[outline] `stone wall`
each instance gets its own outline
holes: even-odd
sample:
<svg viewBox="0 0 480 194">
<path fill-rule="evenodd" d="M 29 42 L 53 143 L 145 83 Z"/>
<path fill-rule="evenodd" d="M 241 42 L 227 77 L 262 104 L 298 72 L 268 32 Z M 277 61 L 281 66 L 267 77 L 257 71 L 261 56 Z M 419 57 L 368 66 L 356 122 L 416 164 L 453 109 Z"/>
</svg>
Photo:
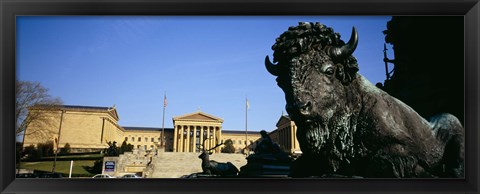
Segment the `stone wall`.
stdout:
<svg viewBox="0 0 480 194">
<path fill-rule="evenodd" d="M 150 159 L 146 152 L 143 150 L 138 150 L 136 149 L 132 151 L 134 152 L 127 152 L 117 157 L 104 157 L 103 161 L 102 172 L 102 173 L 112 175 L 110 176 L 119 177 L 128 173 L 132 173 L 140 175 L 142 175 L 144 170 L 146 167 Z M 106 172 L 105 169 L 105 163 L 109 161 L 111 161 L 115 162 L 115 170 L 112 172 Z"/>
</svg>

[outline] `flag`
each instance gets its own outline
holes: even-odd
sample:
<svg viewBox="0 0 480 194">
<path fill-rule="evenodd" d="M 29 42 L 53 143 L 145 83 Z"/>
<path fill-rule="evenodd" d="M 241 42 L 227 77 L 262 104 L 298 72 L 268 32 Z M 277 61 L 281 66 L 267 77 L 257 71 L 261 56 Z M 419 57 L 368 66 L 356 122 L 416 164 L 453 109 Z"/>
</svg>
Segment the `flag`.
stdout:
<svg viewBox="0 0 480 194">
<path fill-rule="evenodd" d="M 167 105 L 167 98 L 165 94 L 164 96 L 164 107 L 168 106 Z"/>
<path fill-rule="evenodd" d="M 246 106 L 248 110 L 250 107 L 248 99 L 246 99 Z"/>
</svg>

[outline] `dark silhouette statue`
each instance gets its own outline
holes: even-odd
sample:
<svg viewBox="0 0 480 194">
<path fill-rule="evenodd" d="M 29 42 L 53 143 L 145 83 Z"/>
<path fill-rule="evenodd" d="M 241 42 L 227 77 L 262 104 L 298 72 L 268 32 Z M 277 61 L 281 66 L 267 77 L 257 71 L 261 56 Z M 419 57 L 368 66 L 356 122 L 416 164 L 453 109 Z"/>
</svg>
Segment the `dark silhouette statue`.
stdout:
<svg viewBox="0 0 480 194">
<path fill-rule="evenodd" d="M 255 148 L 254 151 L 256 154 L 260 154 L 275 153 L 280 151 L 280 147 L 272 141 L 270 137 L 265 130 L 261 130 L 263 131 L 260 131 L 261 137 L 261 139 L 258 144 Z"/>
<path fill-rule="evenodd" d="M 257 145 L 254 150 L 255 153 L 247 157 L 247 165 L 240 167 L 240 176 L 245 177 L 270 177 L 275 176 L 280 177 L 284 177 L 288 176 L 289 172 L 290 166 L 293 160 L 290 156 L 281 149 L 279 145 L 272 141 L 266 130 L 260 131 L 261 137 Z"/>
<path fill-rule="evenodd" d="M 209 159 L 209 155 L 213 154 L 212 150 L 224 144 L 223 143 L 223 142 L 214 146 L 214 147 L 207 150 L 205 146 L 205 141 L 210 138 L 208 138 L 204 139 L 202 146 L 201 144 L 199 148 L 201 150 L 201 154 L 197 157 L 202 160 L 201 166 L 202 165 L 203 174 L 211 175 L 226 176 L 235 176 L 237 175 L 239 171 L 238 171 L 237 167 L 230 162 L 223 163 L 212 160 Z"/>
<path fill-rule="evenodd" d="M 106 152 L 106 156 L 119 156 L 119 155 L 116 144 L 118 142 L 114 141 L 113 143 L 109 142 L 108 143 L 109 147 L 108 147 Z"/>
</svg>

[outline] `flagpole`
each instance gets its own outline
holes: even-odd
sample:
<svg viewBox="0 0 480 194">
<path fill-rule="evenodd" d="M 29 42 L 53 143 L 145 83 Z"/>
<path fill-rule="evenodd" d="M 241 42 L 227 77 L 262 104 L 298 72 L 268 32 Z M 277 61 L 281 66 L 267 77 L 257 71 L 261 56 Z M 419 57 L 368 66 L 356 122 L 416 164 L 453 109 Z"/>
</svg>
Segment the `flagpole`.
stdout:
<svg viewBox="0 0 480 194">
<path fill-rule="evenodd" d="M 164 128 L 165 113 L 166 105 L 166 91 L 164 94 L 164 102 L 163 111 L 162 126 L 161 141 L 161 146 L 163 146 L 164 148 L 165 144 Z"/>
<path fill-rule="evenodd" d="M 245 128 L 245 132 L 246 140 L 245 142 L 246 146 L 245 150 L 246 152 L 247 157 L 248 155 L 248 131 L 247 133 L 248 129 L 248 98 L 246 98 L 246 110 L 245 108 L 246 112 L 245 110 L 246 114 Z"/>
</svg>

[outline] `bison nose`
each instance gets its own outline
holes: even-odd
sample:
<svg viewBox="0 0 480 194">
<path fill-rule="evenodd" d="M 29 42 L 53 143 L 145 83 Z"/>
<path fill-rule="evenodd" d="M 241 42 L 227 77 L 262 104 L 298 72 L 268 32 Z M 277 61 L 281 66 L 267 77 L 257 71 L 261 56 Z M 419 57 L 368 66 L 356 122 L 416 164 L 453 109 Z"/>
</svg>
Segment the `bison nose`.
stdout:
<svg viewBox="0 0 480 194">
<path fill-rule="evenodd" d="M 309 101 L 305 103 L 295 103 L 292 105 L 287 105 L 286 108 L 287 112 L 292 115 L 298 114 L 302 116 L 306 116 L 310 115 L 311 108 L 312 106 L 310 101 Z"/>
</svg>

